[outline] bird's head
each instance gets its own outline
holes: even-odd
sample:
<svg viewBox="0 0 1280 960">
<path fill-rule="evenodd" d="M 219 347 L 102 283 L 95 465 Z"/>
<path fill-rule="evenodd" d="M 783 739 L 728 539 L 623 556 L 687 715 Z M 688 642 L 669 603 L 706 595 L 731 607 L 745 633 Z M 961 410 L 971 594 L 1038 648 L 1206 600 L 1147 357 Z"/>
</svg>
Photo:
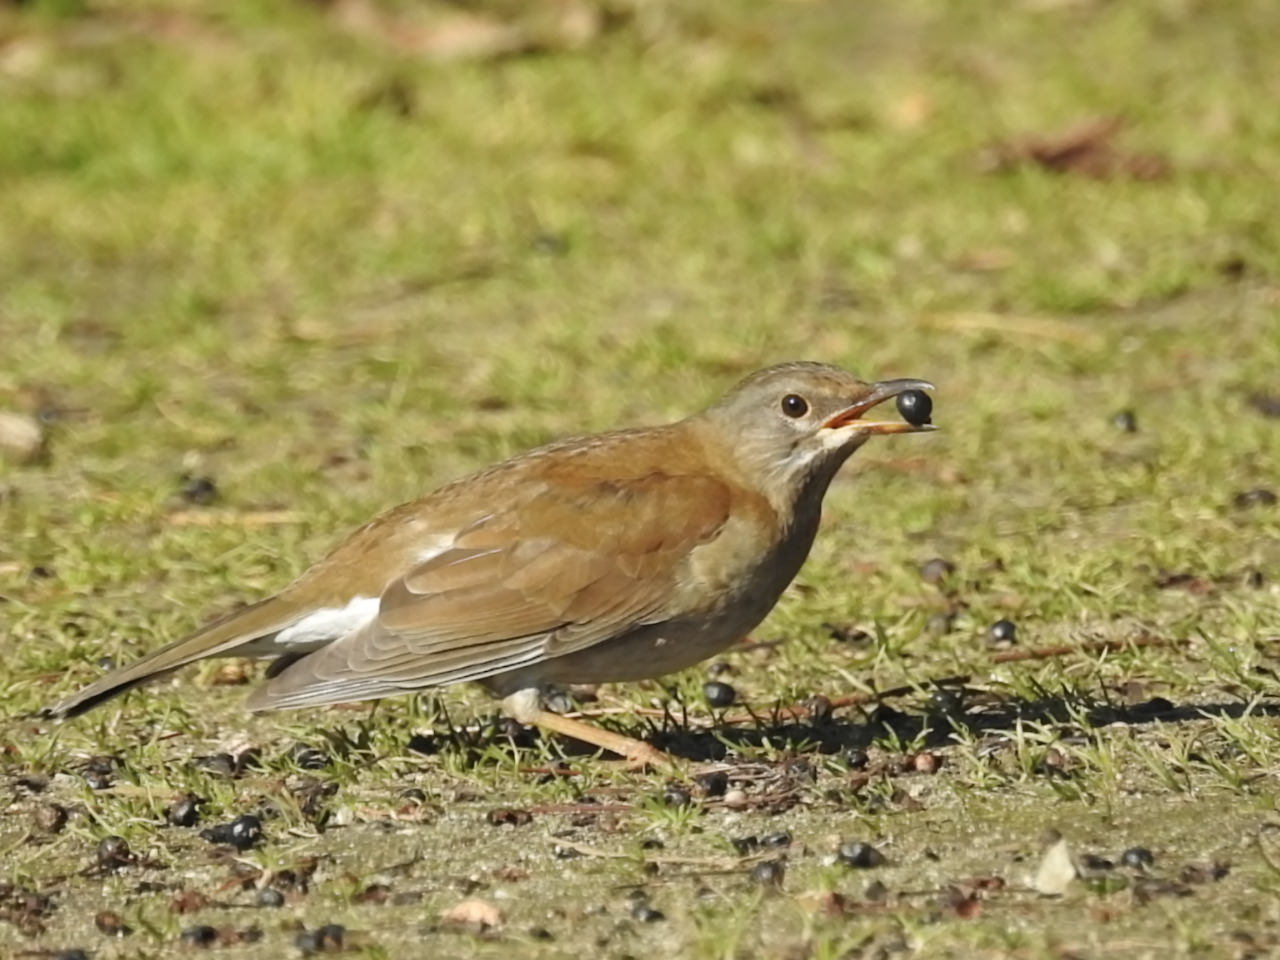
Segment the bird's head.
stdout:
<svg viewBox="0 0 1280 960">
<path fill-rule="evenodd" d="M 776 502 L 792 501 L 808 489 L 821 495 L 843 462 L 872 436 L 935 430 L 929 419 L 931 405 L 923 391 L 935 389 L 928 381 L 903 378 L 869 383 L 840 368 L 820 363 L 794 362 L 767 368 L 747 377 L 714 404 L 695 417 L 710 435 L 710 441 L 726 448 L 725 452 L 743 473 L 744 479 Z M 864 415 L 883 402 L 906 394 L 898 406 L 908 420 L 864 419 Z"/>
</svg>

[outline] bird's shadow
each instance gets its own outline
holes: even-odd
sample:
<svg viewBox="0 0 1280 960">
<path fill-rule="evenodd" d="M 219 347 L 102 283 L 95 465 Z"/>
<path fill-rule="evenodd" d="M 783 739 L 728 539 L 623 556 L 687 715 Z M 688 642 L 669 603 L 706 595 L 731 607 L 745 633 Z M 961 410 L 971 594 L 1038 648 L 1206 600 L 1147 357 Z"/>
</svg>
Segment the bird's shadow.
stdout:
<svg viewBox="0 0 1280 960">
<path fill-rule="evenodd" d="M 677 705 L 659 718 L 648 717 L 638 723 L 618 717 L 596 718 L 591 722 L 648 743 L 679 760 L 694 764 L 725 762 L 740 757 L 842 756 L 853 765 L 864 762 L 868 750 L 874 747 L 904 754 L 938 750 L 967 743 L 995 752 L 1031 730 L 1054 730 L 1059 741 L 1081 737 L 1088 731 L 1121 724 L 1133 727 L 1252 716 L 1280 716 L 1280 701 L 1177 704 L 1159 697 L 1135 704 L 1118 704 L 1096 696 L 1067 693 L 1036 697 L 993 697 L 990 692 L 937 684 L 898 709 L 883 702 L 826 710 L 820 697 L 800 711 L 780 705 L 767 711 L 724 711 L 710 724 L 690 722 Z M 407 747 L 414 752 L 432 754 L 443 751 L 464 753 L 480 764 L 494 747 L 501 752 L 538 748 L 545 734 L 497 715 L 479 727 L 461 728 L 447 720 L 432 736 L 414 736 Z M 596 755 L 599 748 L 557 736 L 549 751 L 570 760 Z M 1047 748 L 1052 743 L 1040 736 L 1036 741 Z"/>
<path fill-rule="evenodd" d="M 672 715 L 643 729 L 627 731 L 675 757 L 695 763 L 721 761 L 738 752 L 770 748 L 795 754 L 858 755 L 874 745 L 899 747 L 905 752 L 953 747 L 959 742 L 1001 743 L 1033 728 L 1058 728 L 1063 738 L 1114 725 L 1138 726 L 1257 716 L 1280 716 L 1280 702 L 1174 704 L 1163 697 L 1125 706 L 1097 699 L 1051 695 L 1035 699 L 1011 697 L 993 700 L 985 696 L 981 703 L 966 707 L 964 690 L 948 690 L 944 698 L 935 693 L 922 709 L 899 710 L 882 703 L 836 713 L 817 711 L 799 719 L 788 709 L 754 715 L 754 722 L 695 727 Z"/>
</svg>

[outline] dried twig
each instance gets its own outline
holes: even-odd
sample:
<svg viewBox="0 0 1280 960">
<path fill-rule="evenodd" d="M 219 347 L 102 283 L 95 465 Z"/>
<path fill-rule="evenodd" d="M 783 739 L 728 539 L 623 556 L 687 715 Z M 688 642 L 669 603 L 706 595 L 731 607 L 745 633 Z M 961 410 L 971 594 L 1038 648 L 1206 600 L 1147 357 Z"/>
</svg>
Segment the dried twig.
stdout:
<svg viewBox="0 0 1280 960">
<path fill-rule="evenodd" d="M 1082 644 L 1072 644 L 1050 647 L 1007 651 L 993 655 L 991 659 L 995 663 L 1003 663 L 1033 660 L 1051 659 L 1074 654 L 1090 654 L 1118 652 L 1137 647 L 1169 647 L 1184 646 L 1188 644 L 1189 640 L 1163 637 L 1146 634 L 1141 636 L 1120 640 L 1110 640 L 1094 641 Z"/>
<path fill-rule="evenodd" d="M 282 509 L 244 512 L 216 511 L 182 511 L 166 514 L 165 521 L 172 526 L 188 526 L 209 527 L 225 525 L 249 527 L 290 524 L 303 522 L 304 516 L 300 511 Z"/>
<path fill-rule="evenodd" d="M 637 860 L 664 865 L 679 865 L 700 867 L 708 869 L 731 871 L 758 861 L 776 856 L 776 851 L 769 851 L 741 857 L 709 857 L 657 856 L 630 852 L 612 851 L 564 839 L 557 839 L 557 846 L 571 849 L 583 855 L 605 859 Z"/>
</svg>

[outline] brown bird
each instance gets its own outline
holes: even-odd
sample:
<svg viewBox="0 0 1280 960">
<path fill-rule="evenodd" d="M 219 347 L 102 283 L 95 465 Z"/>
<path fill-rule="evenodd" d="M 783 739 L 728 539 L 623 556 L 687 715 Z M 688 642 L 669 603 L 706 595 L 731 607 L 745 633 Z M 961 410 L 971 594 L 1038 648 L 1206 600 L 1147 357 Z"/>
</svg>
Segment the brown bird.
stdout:
<svg viewBox="0 0 1280 960">
<path fill-rule="evenodd" d="M 836 367 L 798 361 L 753 373 L 706 410 L 674 423 L 564 440 L 515 457 L 381 514 L 275 596 L 246 607 L 107 675 L 48 709 L 48 716 L 73 717 L 148 680 L 206 657 L 274 657 L 264 684 L 247 701 L 252 710 L 297 708 L 378 698 L 474 680 L 502 699 L 511 717 L 615 752 L 640 765 L 662 765 L 665 756 L 649 744 L 546 711 L 541 700 L 546 689 L 563 684 L 642 680 L 681 670 L 717 654 L 760 624 L 800 569 L 817 534 L 823 497 L 839 467 L 871 436 L 933 429 L 928 423 L 862 420 L 864 413 L 886 400 L 933 385 L 908 378 L 869 384 Z"/>
</svg>

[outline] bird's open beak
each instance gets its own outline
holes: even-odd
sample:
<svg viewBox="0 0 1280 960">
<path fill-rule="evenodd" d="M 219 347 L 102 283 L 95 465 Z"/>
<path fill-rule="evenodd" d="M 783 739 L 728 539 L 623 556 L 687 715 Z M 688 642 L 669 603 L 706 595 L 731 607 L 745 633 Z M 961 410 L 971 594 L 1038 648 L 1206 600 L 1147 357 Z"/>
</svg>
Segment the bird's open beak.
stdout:
<svg viewBox="0 0 1280 960">
<path fill-rule="evenodd" d="M 822 429 L 836 429 L 855 425 L 860 435 L 877 435 L 927 431 L 937 429 L 932 423 L 914 424 L 903 421 L 892 421 L 878 422 L 860 420 L 863 414 L 874 407 L 909 390 L 934 390 L 934 385 L 926 381 L 913 379 L 895 379 L 872 384 L 870 392 L 856 403 L 841 411 L 824 423 Z"/>
</svg>

